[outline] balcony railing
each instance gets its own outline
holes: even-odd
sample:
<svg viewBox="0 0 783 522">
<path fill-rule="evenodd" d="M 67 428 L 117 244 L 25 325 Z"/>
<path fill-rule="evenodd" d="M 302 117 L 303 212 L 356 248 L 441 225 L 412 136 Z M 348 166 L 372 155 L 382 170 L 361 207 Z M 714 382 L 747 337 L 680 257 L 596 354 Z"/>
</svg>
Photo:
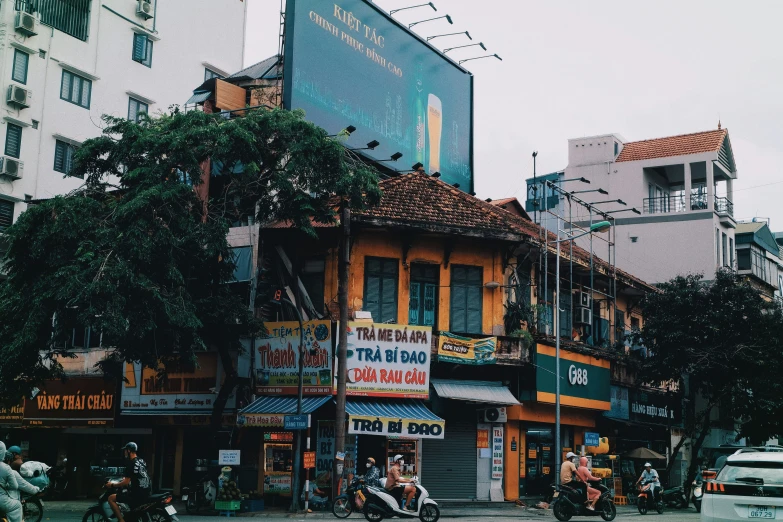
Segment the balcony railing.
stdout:
<svg viewBox="0 0 783 522">
<path fill-rule="evenodd" d="M 733 206 L 733 202 L 725 197 L 721 197 L 715 196 L 715 212 L 720 215 L 726 215 L 734 218 Z"/>
</svg>

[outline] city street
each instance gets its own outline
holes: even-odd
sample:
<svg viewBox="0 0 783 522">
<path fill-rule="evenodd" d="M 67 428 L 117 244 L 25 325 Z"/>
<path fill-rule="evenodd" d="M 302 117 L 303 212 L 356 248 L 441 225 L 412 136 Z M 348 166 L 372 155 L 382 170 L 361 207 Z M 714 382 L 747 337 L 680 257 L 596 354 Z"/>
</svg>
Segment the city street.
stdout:
<svg viewBox="0 0 783 522">
<path fill-rule="evenodd" d="M 528 521 L 556 520 L 550 511 L 510 507 L 498 508 L 447 508 L 442 511 L 442 521 L 457 520 L 461 522 L 467 522 L 491 519 L 493 520 Z M 662 515 L 650 514 L 643 517 L 632 507 L 619 506 L 617 520 L 632 520 L 658 522 L 698 521 L 700 517 L 693 508 L 686 510 L 669 510 Z M 81 521 L 84 513 L 91 503 L 84 501 L 75 501 L 71 502 L 46 502 L 44 520 L 57 521 Z M 250 514 L 240 514 L 238 518 L 262 518 L 269 521 L 284 520 L 290 521 L 319 520 L 337 520 L 330 513 L 318 512 L 307 515 L 289 515 L 279 511 Z M 215 522 L 226 520 L 226 518 L 212 515 L 186 515 L 183 505 L 177 505 L 179 518 L 186 521 Z M 364 520 L 362 515 L 352 515 L 349 520 Z M 596 518 L 576 517 L 572 520 L 601 520 Z"/>
</svg>

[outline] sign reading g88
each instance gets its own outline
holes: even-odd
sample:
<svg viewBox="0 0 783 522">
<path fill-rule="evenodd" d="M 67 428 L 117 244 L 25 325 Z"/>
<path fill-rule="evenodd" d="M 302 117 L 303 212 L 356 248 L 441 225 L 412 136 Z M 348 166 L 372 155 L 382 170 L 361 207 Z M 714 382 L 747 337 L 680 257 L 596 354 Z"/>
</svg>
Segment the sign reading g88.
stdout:
<svg viewBox="0 0 783 522">
<path fill-rule="evenodd" d="M 577 385 L 584 386 L 588 385 L 588 370 L 579 368 L 572 364 L 569 368 L 568 375 L 568 380 L 571 385 Z"/>
</svg>

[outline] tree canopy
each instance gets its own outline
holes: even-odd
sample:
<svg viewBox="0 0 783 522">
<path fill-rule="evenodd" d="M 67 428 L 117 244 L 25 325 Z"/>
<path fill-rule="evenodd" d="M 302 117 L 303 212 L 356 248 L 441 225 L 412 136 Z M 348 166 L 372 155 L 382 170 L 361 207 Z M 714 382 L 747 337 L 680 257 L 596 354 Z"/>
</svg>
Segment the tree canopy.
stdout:
<svg viewBox="0 0 783 522">
<path fill-rule="evenodd" d="M 780 348 L 783 344 L 783 313 L 779 302 L 765 301 L 756 290 L 743 278 L 728 270 L 719 270 L 712 281 L 706 282 L 698 275 L 678 277 L 660 286 L 661 292 L 648 294 L 643 304 L 644 325 L 637 341 L 649 348 L 648 356 L 640 361 L 640 377 L 643 382 L 655 384 L 671 381 L 679 383 L 686 396 L 686 437 L 690 442 L 694 458 L 712 427 L 737 428 L 738 438 L 747 437 L 751 442 L 760 443 L 783 434 L 783 388 L 778 365 Z M 691 473 L 695 470 L 695 458 L 692 462 Z"/>
<path fill-rule="evenodd" d="M 171 361 L 194 364 L 196 352 L 217 348 L 228 376 L 215 407 L 221 410 L 238 379 L 229 353 L 240 348 L 240 339 L 259 330 L 247 301 L 229 289 L 235 266 L 227 239 L 228 227 L 245 217 L 254 215 L 259 221 L 286 220 L 312 235 L 312 221 L 333 222 L 339 203 L 359 209 L 380 199 L 376 171 L 358 160 L 337 140 L 304 119 L 303 113 L 280 110 L 253 110 L 238 118 L 228 119 L 198 111 L 176 112 L 137 122 L 104 116 L 105 128 L 100 137 L 86 141 L 77 153 L 72 176 L 84 177 L 84 186 L 72 193 L 32 204 L 6 232 L 9 246 L 3 258 L 7 278 L 0 280 L 0 398 L 12 405 L 45 380 L 63 375 L 58 359 L 74 355 L 71 337 L 75 328 L 88 328 L 102 335 L 102 345 L 113 348 L 102 369 L 120 375 L 121 362 L 134 361 L 154 368 Z M 204 170 L 213 170 L 211 197 L 206 198 Z"/>
</svg>

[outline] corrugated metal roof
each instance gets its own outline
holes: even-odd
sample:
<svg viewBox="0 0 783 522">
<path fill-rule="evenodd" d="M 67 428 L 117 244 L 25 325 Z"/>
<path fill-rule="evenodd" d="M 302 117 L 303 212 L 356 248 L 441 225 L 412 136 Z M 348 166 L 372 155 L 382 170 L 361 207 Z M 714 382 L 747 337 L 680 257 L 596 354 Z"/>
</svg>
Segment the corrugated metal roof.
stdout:
<svg viewBox="0 0 783 522">
<path fill-rule="evenodd" d="M 296 414 L 297 408 L 297 397 L 282 397 L 270 396 L 258 398 L 239 412 L 241 414 Z M 322 406 L 332 398 L 329 395 L 324 397 L 304 397 L 302 403 L 302 414 L 308 414 L 313 412 Z"/>
<path fill-rule="evenodd" d="M 419 401 L 408 401 L 391 401 L 387 402 L 373 401 L 346 401 L 346 412 L 350 415 L 380 417 L 402 419 L 437 421 L 444 421 L 430 411 L 424 404 Z"/>
<path fill-rule="evenodd" d="M 279 56 L 275 55 L 271 57 L 261 61 L 231 75 L 227 78 L 237 78 L 246 77 L 254 79 L 275 78 L 276 74 L 269 74 L 277 65 L 279 60 Z"/>
<path fill-rule="evenodd" d="M 187 105 L 189 104 L 200 103 L 207 100 L 213 93 L 210 91 L 197 91 L 187 100 L 185 104 Z"/>
<path fill-rule="evenodd" d="M 442 398 L 460 400 L 477 403 L 503 405 L 514 405 L 519 403 L 507 387 L 498 382 L 482 381 L 452 380 L 440 380 L 432 379 L 431 383 L 435 389 L 436 393 Z"/>
</svg>

